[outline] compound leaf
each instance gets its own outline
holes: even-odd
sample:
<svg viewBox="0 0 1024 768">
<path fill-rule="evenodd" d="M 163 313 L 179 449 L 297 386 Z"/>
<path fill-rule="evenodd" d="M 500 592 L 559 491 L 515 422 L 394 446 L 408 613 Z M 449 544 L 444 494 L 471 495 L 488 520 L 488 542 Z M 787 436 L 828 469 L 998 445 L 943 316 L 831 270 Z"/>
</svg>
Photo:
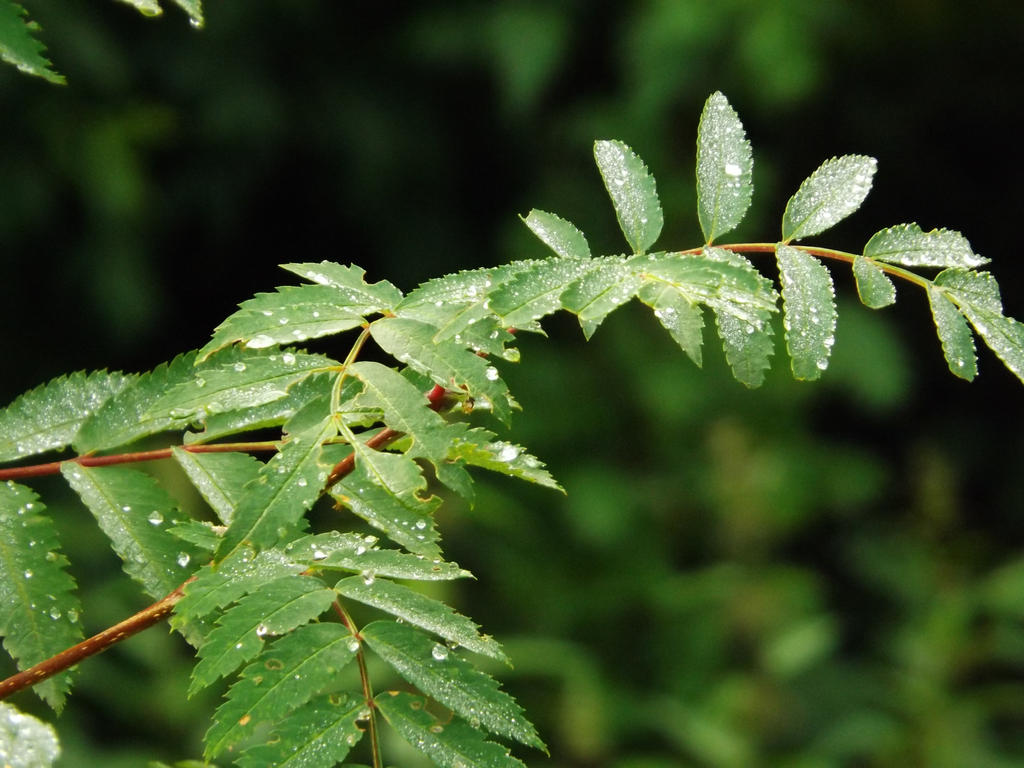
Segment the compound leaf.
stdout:
<svg viewBox="0 0 1024 768">
<path fill-rule="evenodd" d="M 873 309 L 878 309 L 893 304 L 896 299 L 895 287 L 887 275 L 871 259 L 859 255 L 854 258 L 853 267 L 852 267 L 856 282 L 859 297 L 862 303 Z"/>
<path fill-rule="evenodd" d="M 446 461 L 451 443 L 464 429 L 464 425 L 448 423 L 437 413 L 430 408 L 423 392 L 392 368 L 370 361 L 362 361 L 350 365 L 347 370 L 350 376 L 356 377 L 364 383 L 364 392 L 355 398 L 355 404 L 381 409 L 387 426 L 408 436 L 413 443 L 405 452 L 411 458 L 422 457 L 428 459 L 439 469 Z"/>
<path fill-rule="evenodd" d="M 957 268 L 952 268 L 943 271 L 936 276 L 934 284 L 940 287 L 958 303 L 962 305 L 966 304 L 992 312 L 1001 314 L 1003 310 L 999 287 L 994 277 L 989 272 L 980 272 Z"/>
<path fill-rule="evenodd" d="M 563 489 L 545 468 L 543 463 L 519 445 L 499 440 L 494 433 L 482 428 L 473 428 L 456 438 L 449 453 L 449 459 L 514 477 L 557 490 Z"/>
<path fill-rule="evenodd" d="M 4 638 L 4 647 L 17 662 L 19 669 L 25 669 L 52 656 L 78 641 L 83 636 L 79 622 L 80 604 L 74 592 L 75 582 L 67 572 L 68 561 L 60 551 L 56 529 L 34 492 L 23 486 L 8 482 L 0 485 L 0 633 Z M 33 685 L 34 691 L 52 707 L 59 712 L 69 685 L 69 674 L 65 672 Z"/>
<path fill-rule="evenodd" d="M 429 557 L 440 556 L 439 537 L 431 514 L 442 502 L 435 496 L 423 497 L 419 494 L 426 489 L 426 481 L 418 465 L 407 456 L 374 451 L 357 443 L 357 460 L 354 469 L 331 488 L 330 493 L 336 501 L 412 552 Z"/>
<path fill-rule="evenodd" d="M 418 321 L 399 317 L 376 320 L 370 327 L 372 337 L 386 352 L 443 387 L 464 390 L 475 400 L 475 407 L 486 410 L 490 408 L 500 420 L 507 422 L 513 402 L 506 385 L 496 374 L 496 369 L 475 353 L 454 341 L 434 341 L 436 328 Z M 580 260 L 571 260 L 578 265 Z"/>
<path fill-rule="evenodd" d="M 642 160 L 624 142 L 601 140 L 594 144 L 594 156 L 606 188 L 612 201 L 621 230 L 634 253 L 643 253 L 657 240 L 663 225 L 663 216 L 654 180 Z"/>
<path fill-rule="evenodd" d="M 481 727 L 495 734 L 511 738 L 542 750 L 545 746 L 515 700 L 500 689 L 496 681 L 460 658 L 445 645 L 438 643 L 412 627 L 392 621 L 375 621 L 365 626 L 360 633 L 373 651 L 421 691 L 460 715 L 475 727 Z"/>
<path fill-rule="evenodd" d="M 589 339 L 608 314 L 632 298 L 642 283 L 642 277 L 634 271 L 629 263 L 621 257 L 605 257 L 597 263 L 591 262 L 593 266 L 561 295 L 560 302 L 563 308 L 577 315 L 585 337 Z"/>
<path fill-rule="evenodd" d="M 776 310 L 776 296 L 771 284 L 743 257 L 725 249 L 706 247 L 699 255 L 663 254 L 649 256 L 637 264 L 647 282 L 640 292 L 641 299 L 648 303 L 656 301 L 663 307 L 668 300 L 665 288 L 675 292 L 679 298 L 675 308 L 686 325 L 680 327 L 687 335 L 679 342 L 700 363 L 700 332 L 699 319 L 683 302 L 706 305 L 715 312 L 718 330 L 726 356 L 735 377 L 747 387 L 756 387 L 762 383 L 773 349 L 769 319 Z M 662 312 L 672 325 L 677 318 Z"/>
<path fill-rule="evenodd" d="M 827 160 L 804 181 L 796 193 L 788 202 L 783 216 L 782 239 L 785 243 L 817 234 L 828 229 L 858 209 L 870 190 L 877 163 L 874 158 L 860 155 L 847 155 Z"/>
<path fill-rule="evenodd" d="M 402 292 L 391 283 L 385 280 L 370 284 L 364 281 L 365 270 L 353 265 L 346 266 L 326 261 L 318 263 L 292 263 L 281 265 L 285 269 L 318 284 L 331 287 L 342 293 L 342 303 L 363 315 L 394 310 L 402 298 Z"/>
<path fill-rule="evenodd" d="M 702 364 L 703 322 L 703 314 L 699 305 L 685 296 L 674 286 L 665 283 L 645 282 L 638 292 L 638 298 L 654 310 L 654 315 L 680 347 L 699 368 Z"/>
<path fill-rule="evenodd" d="M 375 703 L 389 724 L 405 739 L 443 768 L 526 768 L 522 762 L 510 756 L 504 747 L 486 740 L 480 731 L 459 720 L 441 723 L 425 709 L 423 699 L 404 692 L 390 691 L 377 695 Z"/>
<path fill-rule="evenodd" d="M 217 327 L 210 341 L 199 352 L 199 359 L 204 359 L 217 350 L 236 341 L 243 341 L 246 348 L 255 349 L 299 342 L 337 333 L 357 327 L 364 322 L 363 315 L 378 311 L 377 307 L 347 304 L 345 292 L 330 285 L 279 286 L 276 293 L 261 293 L 241 304 L 240 309 L 231 315 Z"/>
<path fill-rule="evenodd" d="M 566 258 L 577 258 L 586 259 L 591 257 L 589 245 L 583 233 L 571 223 L 554 214 L 536 209 L 532 209 L 526 218 L 521 217 L 528 228 L 558 256 Z"/>
<path fill-rule="evenodd" d="M 250 455 L 235 452 L 215 453 L 199 453 L 174 446 L 172 450 L 175 459 L 185 472 L 190 481 L 210 506 L 224 525 L 229 525 L 233 517 L 235 509 L 242 499 L 245 487 L 257 477 L 261 463 Z"/>
<path fill-rule="evenodd" d="M 291 434 L 288 440 L 269 462 L 261 467 L 255 480 L 246 487 L 235 508 L 234 514 L 218 550 L 218 559 L 246 544 L 260 549 L 274 544 L 290 526 L 294 525 L 319 497 L 331 468 L 331 464 L 322 460 L 322 449 L 324 441 L 338 434 L 333 419 L 329 417 L 307 430 Z"/>
<path fill-rule="evenodd" d="M 291 386 L 285 396 L 263 405 L 220 413 L 206 415 L 203 421 L 203 430 L 199 432 L 186 432 L 184 441 L 188 444 L 203 443 L 222 437 L 249 430 L 281 426 L 305 406 L 315 399 L 328 400 L 336 375 L 320 373 L 307 376 Z"/>
<path fill-rule="evenodd" d="M 749 207 L 753 189 L 751 178 L 753 166 L 752 152 L 741 122 L 723 94 L 716 92 L 708 98 L 702 112 L 698 129 L 696 174 L 697 183 L 698 215 L 702 231 L 708 244 L 721 235 L 733 229 L 739 224 Z"/>
<path fill-rule="evenodd" d="M 814 257 L 799 249 L 780 243 L 775 250 L 781 278 L 785 335 L 794 377 L 803 380 L 816 380 L 827 367 L 833 344 L 837 317 L 834 298 L 834 287 L 829 270 Z"/>
<path fill-rule="evenodd" d="M 193 379 L 196 352 L 188 352 L 158 366 L 151 371 L 134 378 L 128 384 L 107 400 L 83 423 L 73 440 L 74 449 L 81 453 L 110 449 L 125 445 L 137 439 L 184 425 L 187 419 L 173 418 L 168 413 L 149 414 L 151 407 L 171 389 Z"/>
<path fill-rule="evenodd" d="M 543 261 L 532 262 L 529 268 L 518 272 L 500 285 L 491 293 L 489 305 L 491 311 L 497 315 L 505 327 L 531 331 L 540 331 L 539 319 L 562 308 L 561 298 L 567 289 L 593 266 L 590 260 L 554 257 Z"/>
<path fill-rule="evenodd" d="M 54 84 L 65 84 L 65 78 L 53 70 L 51 62 L 44 57 L 45 46 L 33 36 L 41 30 L 38 24 L 24 19 L 26 12 L 22 6 L 10 0 L 0 0 L 0 59 L 15 66 L 23 72 L 41 77 Z"/>
<path fill-rule="evenodd" d="M 124 571 L 141 584 L 147 593 L 154 597 L 162 597 L 177 588 L 195 568 L 195 559 L 200 550 L 169 533 L 168 528 L 175 523 L 179 511 L 175 502 L 151 475 L 125 466 L 89 467 L 66 461 L 61 467 L 62 474 L 96 519 L 100 527 L 111 541 L 112 548 L 122 560 Z"/>
<path fill-rule="evenodd" d="M 909 267 L 950 267 L 973 268 L 986 264 L 989 260 L 974 253 L 967 239 L 959 232 L 937 228 L 926 233 L 915 223 L 894 226 L 876 233 L 865 246 L 863 255 L 877 260 Z"/>
<path fill-rule="evenodd" d="M 992 311 L 986 308 L 964 304 L 960 306 L 969 321 L 989 347 L 1020 380 L 1024 383 L 1024 324 L 1014 319 Z"/>
<path fill-rule="evenodd" d="M 289 575 L 262 585 L 257 592 L 249 594 L 223 614 L 198 651 L 199 660 L 192 673 L 189 696 L 232 672 L 241 664 L 256 656 L 262 649 L 266 637 L 285 633 L 314 619 L 327 610 L 336 597 L 334 591 L 325 587 L 319 580 L 301 575 Z"/>
<path fill-rule="evenodd" d="M 287 557 L 317 570 L 341 570 L 355 573 L 401 579 L 433 581 L 472 577 L 471 573 L 454 563 L 407 553 L 392 549 L 381 549 L 376 546 L 377 537 L 332 531 L 326 533 L 307 536 L 288 544 L 285 550 Z"/>
<path fill-rule="evenodd" d="M 91 373 L 78 372 L 54 379 L 21 395 L 0 412 L 0 461 L 7 461 L 65 447 L 71 443 L 83 423 L 109 399 L 128 385 L 132 378 L 120 373 L 98 371 Z"/>
<path fill-rule="evenodd" d="M 945 296 L 941 290 L 931 285 L 927 285 L 927 293 L 932 315 L 947 363 L 952 374 L 969 381 L 973 380 L 977 373 L 976 352 L 973 337 L 966 320 L 954 303 Z"/>
<path fill-rule="evenodd" d="M 278 768 L 332 768 L 341 762 L 364 735 L 357 722 L 365 718 L 366 706 L 363 700 L 340 694 L 319 697 L 293 712 L 272 731 L 266 743 L 248 748 L 236 762 L 242 768 L 264 768 L 269 765 Z M 350 764 L 348 768 L 360 768 Z"/>
<path fill-rule="evenodd" d="M 334 360 L 318 355 L 287 352 L 271 355 L 250 352 L 229 355 L 230 359 L 222 364 L 212 359 L 210 365 L 196 369 L 192 378 L 176 386 L 155 402 L 144 416 L 149 417 L 193 418 L 243 408 L 250 408 L 274 401 L 286 396 L 290 387 L 313 372 L 339 366 Z"/>
<path fill-rule="evenodd" d="M 498 643 L 489 636 L 479 634 L 477 625 L 445 604 L 409 588 L 384 579 L 373 578 L 368 575 L 348 577 L 338 582 L 334 588 L 342 595 L 379 609 L 396 617 L 427 630 L 474 652 L 507 662 L 507 658 Z"/>
<path fill-rule="evenodd" d="M 205 737 L 207 757 L 212 757 L 248 739 L 258 727 L 267 722 L 282 722 L 327 684 L 355 657 L 352 634 L 339 623 L 320 623 L 301 626 L 268 646 L 256 660 L 241 672 L 239 680 L 231 686 L 225 702 L 218 709 L 213 722 Z"/>
<path fill-rule="evenodd" d="M 268 550 L 255 554 L 249 549 L 240 549 L 213 565 L 205 565 L 184 588 L 184 597 L 175 604 L 172 625 L 176 627 L 188 620 L 201 618 L 257 590 L 266 584 L 286 576 L 297 574 L 306 569 L 303 565 L 292 561 L 278 550 Z"/>
</svg>

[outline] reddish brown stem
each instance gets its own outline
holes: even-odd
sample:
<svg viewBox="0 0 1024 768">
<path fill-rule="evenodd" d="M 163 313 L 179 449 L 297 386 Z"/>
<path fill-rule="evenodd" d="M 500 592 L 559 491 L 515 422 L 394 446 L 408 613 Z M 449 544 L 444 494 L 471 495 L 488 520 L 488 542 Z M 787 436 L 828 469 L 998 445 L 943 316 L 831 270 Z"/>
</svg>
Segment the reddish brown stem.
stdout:
<svg viewBox="0 0 1024 768">
<path fill-rule="evenodd" d="M 172 457 L 172 448 L 98 456 L 81 456 L 61 461 L 18 467 L 0 469 L 0 482 L 13 479 L 59 474 L 62 463 L 73 462 L 85 466 L 103 466 L 166 459 Z M 276 450 L 280 444 L 276 442 L 217 444 L 181 446 L 184 450 L 194 453 L 233 452 L 255 452 Z"/>
<path fill-rule="evenodd" d="M 14 675 L 0 682 L 0 701 L 22 689 L 36 684 L 77 664 L 86 658 L 98 654 L 114 644 L 154 625 L 169 615 L 173 607 L 183 596 L 183 589 L 190 579 L 162 599 L 130 617 L 30 668 Z"/>
<path fill-rule="evenodd" d="M 184 587 L 195 577 L 192 577 L 162 599 L 130 617 L 30 668 L 14 675 L 0 682 L 0 700 L 49 678 L 131 636 L 158 623 L 171 613 L 173 607 L 183 596 Z M 68 459 L 86 466 L 98 466 L 170 458 L 171 448 L 137 453 Z M 184 449 L 194 452 L 241 451 L 258 451 L 275 449 L 278 443 L 239 443 L 189 446 Z M 16 477 L 25 477 L 59 473 L 62 461 L 49 464 L 2 470 L 7 473 L 20 472 L 20 474 L 0 474 L 0 480 Z M 354 469 L 354 458 L 351 454 L 335 466 L 327 480 L 328 489 Z M 369 448 L 380 449 L 403 434 L 385 427 L 365 443 Z M 441 409 L 447 401 L 445 388 L 436 385 L 427 395 L 429 407 L 436 411 Z"/>
</svg>

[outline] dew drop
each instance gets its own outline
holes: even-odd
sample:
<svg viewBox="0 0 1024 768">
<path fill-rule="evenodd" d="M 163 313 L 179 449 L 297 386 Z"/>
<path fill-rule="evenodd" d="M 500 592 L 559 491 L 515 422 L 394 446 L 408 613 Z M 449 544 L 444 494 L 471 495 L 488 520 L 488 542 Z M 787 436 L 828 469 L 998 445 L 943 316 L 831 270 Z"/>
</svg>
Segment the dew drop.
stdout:
<svg viewBox="0 0 1024 768">
<path fill-rule="evenodd" d="M 32 578 L 34 574 L 32 570 L 28 569 L 26 569 L 23 574 L 24 578 L 28 579 Z"/>
<path fill-rule="evenodd" d="M 360 648 L 360 644 L 357 638 L 353 637 L 347 641 L 347 646 L 350 652 L 356 653 Z"/>
<path fill-rule="evenodd" d="M 418 520 L 415 524 L 415 528 L 422 530 L 426 528 L 428 523 L 424 520 Z"/>
<path fill-rule="evenodd" d="M 159 510 L 153 510 L 147 518 L 148 522 L 154 526 L 158 526 L 164 522 L 164 518 L 162 514 Z"/>
<path fill-rule="evenodd" d="M 256 633 L 258 637 L 263 637 L 268 634 L 269 630 L 265 624 L 259 624 L 256 629 Z"/>
<path fill-rule="evenodd" d="M 312 554 L 312 559 L 317 561 L 325 559 L 327 557 L 327 553 L 321 550 L 314 550 Z"/>
<path fill-rule="evenodd" d="M 180 567 L 184 568 L 189 564 L 190 560 L 190 555 L 184 552 L 180 552 L 177 557 L 177 562 Z"/>
<path fill-rule="evenodd" d="M 364 584 L 368 586 L 373 584 L 375 580 L 375 573 L 371 570 L 364 570 L 361 575 Z"/>
<path fill-rule="evenodd" d="M 265 334 L 259 334 L 246 342 L 246 347 L 256 349 L 266 348 L 272 346 L 275 342 L 273 338 Z"/>
<path fill-rule="evenodd" d="M 492 381 L 496 381 L 499 377 L 499 373 L 497 369 L 493 366 L 488 366 L 485 370 L 485 375 L 488 380 Z"/>
<path fill-rule="evenodd" d="M 242 372 L 246 370 L 246 364 L 241 361 L 234 363 L 233 367 L 236 372 Z"/>
<path fill-rule="evenodd" d="M 438 661 L 442 661 L 447 659 L 449 654 L 449 649 L 445 646 L 441 644 L 434 644 L 431 654 L 434 659 Z"/>
<path fill-rule="evenodd" d="M 501 450 L 498 455 L 498 460 L 504 462 L 510 462 L 518 457 L 520 451 L 517 446 L 510 444 L 506 444 Z"/>
<path fill-rule="evenodd" d="M 51 619 L 56 620 L 61 619 L 62 613 L 58 608 L 54 607 L 49 610 L 49 615 Z"/>
<path fill-rule="evenodd" d="M 286 353 L 282 355 L 282 360 L 285 364 L 290 365 L 295 364 L 296 358 L 294 354 L 290 353 Z"/>
<path fill-rule="evenodd" d="M 738 177 L 742 175 L 742 170 L 740 166 L 736 164 L 732 163 L 726 163 L 724 170 L 725 174 L 732 177 Z"/>
</svg>

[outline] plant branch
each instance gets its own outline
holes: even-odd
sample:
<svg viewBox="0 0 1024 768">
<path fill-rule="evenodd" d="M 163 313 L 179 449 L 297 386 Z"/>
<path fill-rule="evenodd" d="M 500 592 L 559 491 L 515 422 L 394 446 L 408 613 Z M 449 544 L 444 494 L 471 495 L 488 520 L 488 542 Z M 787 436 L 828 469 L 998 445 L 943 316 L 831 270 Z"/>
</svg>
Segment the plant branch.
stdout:
<svg viewBox="0 0 1024 768">
<path fill-rule="evenodd" d="M 131 636 L 158 623 L 169 615 L 175 604 L 184 596 L 184 587 L 195 578 L 191 577 L 165 597 L 130 617 L 30 668 L 14 675 L 0 682 L 0 700 L 49 678 Z M 169 458 L 172 454 L 170 448 L 151 451 L 105 456 L 86 456 L 68 460 L 87 466 L 98 466 Z M 183 446 L 190 452 L 259 451 L 276 449 L 280 443 L 271 442 Z M 16 477 L 36 476 L 59 473 L 62 462 L 0 470 L 0 480 Z M 328 478 L 326 488 L 330 488 L 354 469 L 354 455 L 350 454 L 335 466 Z M 365 443 L 370 448 L 379 449 L 401 436 L 400 432 L 385 427 Z M 436 384 L 426 395 L 430 408 L 438 412 L 448 401 L 446 389 Z M 365 664 L 361 663 L 361 673 L 365 673 Z M 375 760 L 379 759 L 379 750 L 375 750 Z M 379 768 L 380 763 L 375 761 L 375 768 Z M 372 695 L 368 695 L 368 701 L 372 702 Z M 371 731 L 375 727 L 371 718 Z M 354 625 L 348 624 L 349 628 L 354 630 Z"/>
<path fill-rule="evenodd" d="M 124 620 L 32 667 L 16 674 L 0 682 L 0 700 L 51 677 L 63 671 L 125 639 L 160 622 L 169 615 L 173 607 L 183 596 L 185 587 L 192 579 L 192 577 L 162 599 Z"/>
<path fill-rule="evenodd" d="M 73 462 L 87 467 L 104 466 L 166 459 L 172 456 L 172 448 L 99 456 L 86 455 L 55 462 L 0 469 L 0 482 L 13 479 L 60 474 L 62 464 Z M 264 442 L 231 443 L 200 445 L 184 445 L 179 447 L 193 453 L 233 452 L 259 452 L 276 450 L 281 443 L 275 441 L 262 441 Z"/>
</svg>

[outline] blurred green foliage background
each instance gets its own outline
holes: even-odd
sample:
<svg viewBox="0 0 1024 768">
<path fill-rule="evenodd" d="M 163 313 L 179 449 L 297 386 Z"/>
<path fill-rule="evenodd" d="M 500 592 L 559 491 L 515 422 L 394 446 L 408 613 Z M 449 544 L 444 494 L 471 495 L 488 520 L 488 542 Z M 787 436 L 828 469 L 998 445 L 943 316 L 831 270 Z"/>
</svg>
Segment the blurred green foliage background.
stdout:
<svg viewBox="0 0 1024 768">
<path fill-rule="evenodd" d="M 698 245 L 692 168 L 697 117 L 709 92 L 722 89 L 744 120 L 755 151 L 755 206 L 734 239 L 771 240 L 791 191 L 826 157 L 855 151 L 880 158 L 876 187 L 859 213 L 817 241 L 856 252 L 874 231 L 903 221 L 961 229 L 992 263 L 1011 316 L 1024 317 L 1024 274 L 1019 257 L 1022 5 L 1004 1 L 636 0 L 621 3 L 516 1 L 367 4 L 273 0 L 209 0 L 202 32 L 174 10 L 153 21 L 116 2 L 29 2 L 67 89 L 0 69 L 0 212 L 3 403 L 43 380 L 80 367 L 143 370 L 201 343 L 241 299 L 288 281 L 276 263 L 323 258 L 355 263 L 405 289 L 452 270 L 544 254 L 515 216 L 537 206 L 574 220 L 601 253 L 624 249 L 589 151 L 595 138 L 620 138 L 636 148 L 657 177 L 667 219 L 661 248 Z M 923 297 L 906 286 L 897 307 L 877 314 L 856 305 L 852 282 L 840 267 L 835 274 L 842 305 L 833 366 L 819 385 L 792 382 L 781 349 L 767 385 L 751 393 L 731 380 L 709 333 L 705 369 L 695 370 L 646 312 L 632 306 L 615 314 L 588 345 L 564 317 L 547 324 L 551 338 L 523 338 L 523 362 L 506 374 L 524 408 L 512 435 L 545 459 L 569 493 L 565 497 L 486 479 L 474 509 L 442 508 L 447 553 L 479 577 L 444 594 L 504 642 L 517 668 L 496 671 L 525 705 L 551 747 L 551 758 L 525 754 L 528 765 L 568 768 L 919 766 L 999 768 L 1024 765 L 1024 430 L 1021 385 L 986 351 L 979 381 L 967 386 L 947 373 Z M 73 700 L 58 722 L 68 766 L 129 766 L 196 755 L 214 699 L 185 700 L 190 653 L 177 638 L 156 628 L 83 665 Z M 146 602 L 123 577 L 105 541 L 55 481 L 36 484 L 59 521 L 92 632 L 115 622 Z M 388 744 L 394 765 L 419 765 L 399 745 Z"/>
</svg>

